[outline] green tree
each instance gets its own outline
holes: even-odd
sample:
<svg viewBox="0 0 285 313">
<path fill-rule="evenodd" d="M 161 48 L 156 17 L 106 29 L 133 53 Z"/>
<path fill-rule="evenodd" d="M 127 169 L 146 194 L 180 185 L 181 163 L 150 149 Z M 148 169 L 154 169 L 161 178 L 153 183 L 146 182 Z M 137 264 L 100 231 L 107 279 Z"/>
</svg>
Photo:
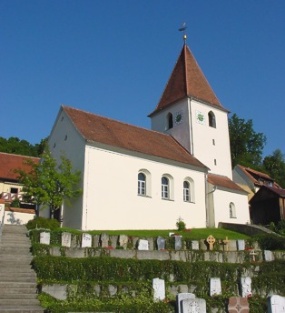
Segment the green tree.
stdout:
<svg viewBox="0 0 285 313">
<path fill-rule="evenodd" d="M 262 153 L 266 142 L 266 136 L 262 133 L 256 133 L 253 128 L 253 123 L 251 119 L 247 121 L 238 117 L 235 113 L 229 120 L 229 124 L 230 142 L 232 162 L 233 167 L 238 164 L 251 167 L 258 168 L 262 163 Z"/>
<path fill-rule="evenodd" d="M 284 188 L 285 186 L 285 157 L 281 150 L 280 149 L 276 149 L 272 154 L 273 155 L 266 156 L 263 161 L 263 166 L 266 171 L 278 184 Z"/>
<path fill-rule="evenodd" d="M 78 186 L 80 179 L 80 171 L 73 171 L 71 163 L 66 157 L 62 156 L 60 158 L 60 165 L 56 161 L 51 155 L 50 151 L 47 148 L 42 155 L 40 163 L 36 163 L 31 160 L 26 161 L 31 165 L 31 170 L 29 173 L 19 169 L 15 171 L 19 174 L 19 181 L 24 185 L 23 190 L 26 200 L 39 206 L 48 207 L 50 208 L 51 216 L 53 219 L 55 210 L 59 209 L 63 202 L 64 201 L 69 201 L 78 197 L 82 191 Z"/>
<path fill-rule="evenodd" d="M 0 137 L 0 151 L 2 152 L 21 155 L 38 157 L 43 153 L 47 140 L 47 138 L 41 140 L 40 144 L 37 144 L 33 145 L 27 141 L 25 140 L 20 139 L 17 137 L 11 137 L 7 139 Z"/>
</svg>

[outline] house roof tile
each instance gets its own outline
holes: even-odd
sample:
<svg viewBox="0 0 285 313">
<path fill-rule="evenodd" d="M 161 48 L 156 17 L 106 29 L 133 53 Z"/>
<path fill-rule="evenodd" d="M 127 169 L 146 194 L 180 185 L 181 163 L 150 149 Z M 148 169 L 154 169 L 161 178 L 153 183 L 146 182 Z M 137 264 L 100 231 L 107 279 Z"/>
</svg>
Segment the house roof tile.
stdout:
<svg viewBox="0 0 285 313">
<path fill-rule="evenodd" d="M 181 52 L 179 57 L 170 77 L 160 100 L 156 108 L 150 115 L 150 116 L 159 111 L 167 107 L 173 103 L 186 97 L 193 98 L 207 103 L 211 105 L 219 108 L 225 110 L 218 99 L 207 80 L 193 55 L 188 46 L 184 45 Z"/>
<path fill-rule="evenodd" d="M 262 181 L 261 183 L 259 180 L 259 178 L 263 181 L 267 181 L 272 183 L 276 188 L 280 188 L 280 186 L 276 183 L 274 181 L 268 174 L 258 171 L 255 170 L 248 167 L 245 167 L 241 165 L 237 165 L 236 167 L 240 169 L 250 180 L 253 183 L 258 186 L 262 186 L 264 185 Z"/>
<path fill-rule="evenodd" d="M 31 160 L 35 162 L 39 162 L 40 158 L 33 157 L 20 155 L 5 153 L 0 152 L 0 180 L 17 181 L 18 179 L 18 175 L 15 171 L 16 169 L 20 169 L 25 171 L 29 171 L 31 168 L 31 166 L 27 164 L 26 160 Z"/>
<path fill-rule="evenodd" d="M 225 176 L 214 174 L 209 173 L 208 176 L 208 182 L 212 184 L 213 185 L 224 188 L 241 192 L 246 193 L 246 191 L 239 186 L 229 178 Z"/>
<path fill-rule="evenodd" d="M 87 141 L 100 143 L 115 147 L 124 149 L 148 155 L 167 159 L 205 169 L 206 171 L 206 166 L 193 156 L 172 137 L 169 135 L 158 132 L 145 129 L 100 116 L 77 109 L 66 106 L 61 107 L 70 118 L 75 127 L 78 131 Z"/>
</svg>

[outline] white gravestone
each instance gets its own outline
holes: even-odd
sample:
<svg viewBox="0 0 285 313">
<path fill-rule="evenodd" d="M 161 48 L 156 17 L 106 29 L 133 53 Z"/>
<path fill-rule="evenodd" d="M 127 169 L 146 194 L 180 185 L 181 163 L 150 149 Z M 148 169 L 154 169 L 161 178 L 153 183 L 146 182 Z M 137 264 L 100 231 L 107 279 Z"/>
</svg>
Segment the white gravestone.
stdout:
<svg viewBox="0 0 285 313">
<path fill-rule="evenodd" d="M 182 248 L 182 236 L 176 235 L 174 236 L 175 240 L 175 250 L 181 250 Z"/>
<path fill-rule="evenodd" d="M 138 250 L 149 250 L 149 242 L 146 240 L 140 239 L 138 245 Z"/>
<path fill-rule="evenodd" d="M 64 247 L 71 247 L 71 233 L 65 232 L 63 232 L 61 236 L 61 245 Z"/>
<path fill-rule="evenodd" d="M 50 233 L 48 232 L 41 232 L 40 235 L 40 243 L 43 244 L 49 245 L 50 243 Z"/>
<path fill-rule="evenodd" d="M 270 261 L 274 261 L 275 257 L 274 259 L 274 255 L 272 251 L 268 250 L 264 250 L 264 257 L 265 261 L 270 262 Z"/>
<path fill-rule="evenodd" d="M 127 249 L 128 241 L 128 236 L 126 235 L 120 235 L 119 238 L 119 243 L 120 247 L 123 247 L 123 249 Z"/>
<path fill-rule="evenodd" d="M 251 285 L 252 282 L 250 277 L 241 277 L 241 296 L 243 297 L 247 297 L 245 298 L 252 296 L 252 292 Z"/>
<path fill-rule="evenodd" d="M 210 281 L 210 296 L 214 296 L 219 295 L 222 293 L 221 286 L 221 282 L 220 278 L 211 278 Z"/>
<path fill-rule="evenodd" d="M 182 300 L 182 313 L 206 313 L 206 301 L 203 299 L 196 298 L 194 299 L 186 299 Z"/>
<path fill-rule="evenodd" d="M 154 291 L 153 297 L 155 302 L 156 301 L 163 301 L 165 298 L 165 281 L 163 279 L 155 278 L 154 278 L 152 282 L 152 286 Z"/>
<path fill-rule="evenodd" d="M 238 251 L 244 251 L 245 249 L 245 241 L 243 240 L 237 240 L 237 243 Z"/>
<path fill-rule="evenodd" d="M 109 235 L 105 234 L 101 234 L 100 239 L 101 247 L 104 248 L 108 247 L 109 245 Z"/>
<path fill-rule="evenodd" d="M 165 239 L 162 237 L 158 237 L 157 240 L 157 246 L 158 250 L 165 250 Z"/>
<path fill-rule="evenodd" d="M 83 233 L 82 236 L 82 242 L 81 246 L 82 248 L 91 247 L 92 245 L 92 236 L 89 234 Z"/>
<path fill-rule="evenodd" d="M 193 241 L 191 242 L 192 248 L 192 250 L 199 250 L 199 241 Z"/>
<path fill-rule="evenodd" d="M 191 299 L 191 300 L 195 299 L 195 294 L 191 293 L 178 293 L 176 297 L 177 312 L 179 313 L 183 313 L 182 308 L 182 301 L 187 299 Z"/>
<path fill-rule="evenodd" d="M 285 313 L 285 297 L 284 297 L 277 295 L 273 295 L 269 298 L 268 313 Z"/>
</svg>

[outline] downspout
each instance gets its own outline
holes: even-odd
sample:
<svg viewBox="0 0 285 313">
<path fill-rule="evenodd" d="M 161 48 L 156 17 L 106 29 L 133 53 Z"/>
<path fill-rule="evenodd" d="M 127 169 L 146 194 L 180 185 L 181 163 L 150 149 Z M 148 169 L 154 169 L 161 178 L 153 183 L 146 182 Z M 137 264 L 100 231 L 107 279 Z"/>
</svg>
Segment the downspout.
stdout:
<svg viewBox="0 0 285 313">
<path fill-rule="evenodd" d="M 190 141 L 189 144 L 189 148 L 190 154 L 194 155 L 193 142 L 193 126 L 192 115 L 191 102 L 191 98 L 189 98 L 188 102 L 189 118 L 189 137 Z"/>
<path fill-rule="evenodd" d="M 211 191 L 208 191 L 208 186 L 207 175 L 206 173 L 206 178 L 205 182 L 206 186 L 206 222 L 207 227 L 212 227 L 212 225 L 215 226 L 215 221 L 214 206 L 214 202 L 212 197 L 212 203 L 211 208 L 209 203 L 210 202 L 209 199 L 210 194 L 212 194 L 217 190 L 217 186 L 215 184 L 214 187 Z"/>
</svg>

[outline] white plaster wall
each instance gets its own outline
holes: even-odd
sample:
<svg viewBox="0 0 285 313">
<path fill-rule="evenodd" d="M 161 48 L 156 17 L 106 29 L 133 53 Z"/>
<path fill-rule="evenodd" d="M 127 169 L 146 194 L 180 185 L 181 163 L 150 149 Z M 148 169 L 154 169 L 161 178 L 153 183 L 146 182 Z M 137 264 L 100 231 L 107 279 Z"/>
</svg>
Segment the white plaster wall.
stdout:
<svg viewBox="0 0 285 313">
<path fill-rule="evenodd" d="M 210 172 L 217 174 L 226 176 L 232 179 L 231 159 L 229 135 L 228 122 L 228 117 L 226 112 L 220 110 L 205 104 L 192 100 L 191 101 L 191 112 L 193 136 L 193 155 L 203 163 L 210 168 Z M 211 110 L 215 114 L 216 122 L 216 128 L 210 127 L 209 125 L 208 114 Z M 203 123 L 198 123 L 196 117 L 196 112 L 200 112 L 204 114 L 205 119 Z M 216 159 L 216 164 L 215 166 L 214 159 Z M 214 139 L 215 144 L 212 143 Z"/>
<path fill-rule="evenodd" d="M 188 113 L 188 99 L 183 100 L 178 102 L 170 106 L 166 109 L 155 115 L 151 117 L 151 129 L 154 130 L 167 133 L 171 135 L 183 146 L 191 153 L 191 147 L 190 132 L 191 130 L 189 124 L 189 120 L 190 116 Z M 167 116 L 170 112 L 173 116 L 173 128 L 167 130 Z M 178 113 L 182 115 L 182 119 L 180 123 L 175 123 L 175 118 Z"/>
<path fill-rule="evenodd" d="M 250 223 L 249 209 L 248 204 L 248 199 L 247 195 L 239 194 L 217 189 L 213 194 L 214 202 L 215 222 L 215 226 L 218 227 L 219 222 L 231 223 L 242 224 Z M 235 206 L 236 218 L 230 218 L 230 203 L 233 202 Z"/>
<path fill-rule="evenodd" d="M 28 223 L 28 221 L 32 220 L 35 218 L 35 214 L 24 213 L 18 212 L 14 212 L 6 211 L 5 213 L 4 224 L 20 225 L 24 225 Z"/>
<path fill-rule="evenodd" d="M 48 143 L 53 157 L 57 159 L 60 163 L 60 156 L 63 155 L 71 161 L 73 170 L 78 170 L 81 172 L 82 178 L 80 185 L 81 189 L 83 185 L 84 161 L 85 141 L 77 131 L 74 127 L 69 118 L 65 113 L 65 112 L 60 109 L 59 113 L 56 120 L 50 135 Z M 79 198 L 75 200 L 71 200 L 71 203 L 65 202 L 64 206 L 63 215 L 63 226 L 67 226 L 80 229 L 82 222 L 82 195 Z M 49 209 L 40 209 L 40 216 L 49 217 Z"/>
<path fill-rule="evenodd" d="M 132 156 L 93 147 L 86 147 L 86 163 L 88 166 L 87 174 L 84 184 L 84 204 L 83 211 L 85 215 L 83 219 L 83 230 L 89 230 L 96 229 L 100 230 L 109 229 L 175 229 L 177 220 L 181 217 L 188 228 L 195 227 L 205 227 L 206 222 L 205 207 L 205 182 L 204 173 L 202 173 L 185 168 L 180 168 L 175 166 L 144 159 L 137 156 Z M 151 174 L 151 192 L 149 197 L 137 196 L 137 180 L 138 172 L 142 169 L 147 169 Z M 161 199 L 161 178 L 163 174 L 170 174 L 173 178 L 173 200 L 165 200 Z M 195 183 L 195 203 L 189 203 L 183 202 L 183 182 L 186 177 L 191 177 Z"/>
</svg>

